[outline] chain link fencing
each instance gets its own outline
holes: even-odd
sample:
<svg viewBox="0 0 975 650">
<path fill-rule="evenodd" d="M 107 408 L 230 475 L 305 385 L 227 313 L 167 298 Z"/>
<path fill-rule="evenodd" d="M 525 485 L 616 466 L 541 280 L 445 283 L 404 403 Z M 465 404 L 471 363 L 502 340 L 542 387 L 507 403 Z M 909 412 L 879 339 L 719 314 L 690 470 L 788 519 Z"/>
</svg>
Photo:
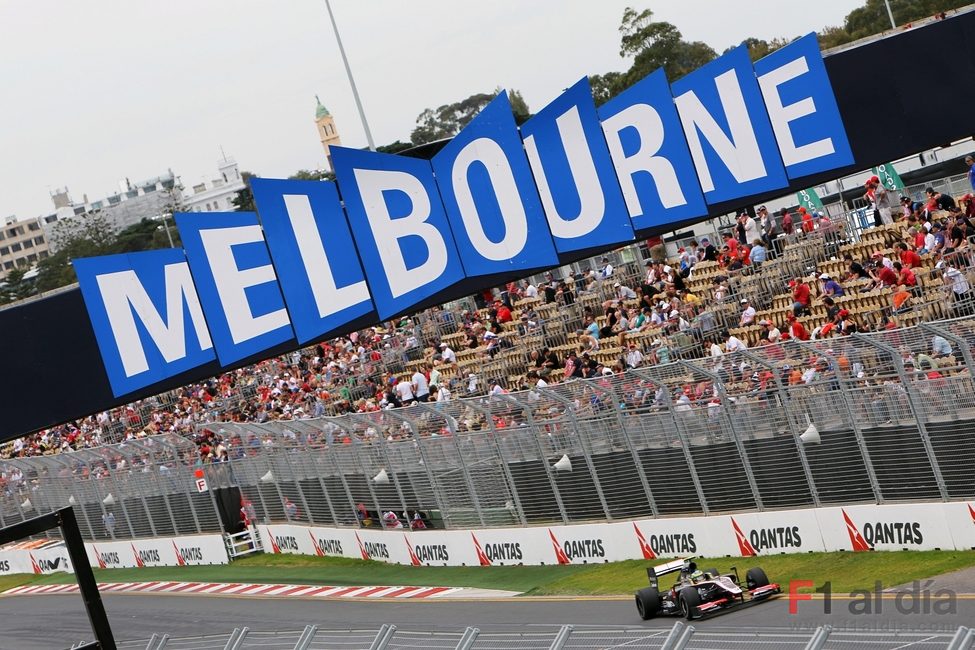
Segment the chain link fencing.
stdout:
<svg viewBox="0 0 975 650">
<path fill-rule="evenodd" d="M 164 636 L 118 643 L 119 650 L 218 650 L 402 650 L 425 649 L 460 650 L 607 650 L 624 648 L 628 650 L 699 650 L 778 649 L 813 650 L 868 647 L 877 650 L 898 650 L 904 648 L 919 650 L 966 650 L 975 642 L 975 632 L 963 625 L 952 631 L 890 631 L 882 632 L 834 630 L 828 626 L 803 631 L 780 628 L 714 628 L 700 629 L 678 622 L 671 628 L 575 628 L 569 624 L 560 628 L 525 631 L 484 631 L 471 627 L 464 630 L 448 631 L 401 630 L 391 625 L 384 625 L 378 630 L 321 630 L 311 625 L 302 630 L 274 632 L 254 632 L 246 628 L 236 629 L 230 634 L 183 638 Z"/>
</svg>

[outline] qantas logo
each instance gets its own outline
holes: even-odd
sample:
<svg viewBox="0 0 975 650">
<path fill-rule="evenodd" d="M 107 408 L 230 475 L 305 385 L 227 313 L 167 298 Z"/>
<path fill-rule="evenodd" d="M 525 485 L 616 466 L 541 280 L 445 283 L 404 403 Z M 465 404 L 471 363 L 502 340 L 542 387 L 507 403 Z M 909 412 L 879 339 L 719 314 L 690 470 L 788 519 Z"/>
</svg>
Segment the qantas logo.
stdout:
<svg viewBox="0 0 975 650">
<path fill-rule="evenodd" d="M 191 562 L 203 562 L 204 559 L 201 547 L 190 547 L 178 548 L 173 541 L 173 546 L 176 553 L 176 557 L 178 566 L 185 566 Z"/>
<path fill-rule="evenodd" d="M 357 533 L 355 533 L 356 540 L 359 548 L 362 559 L 367 561 L 371 559 L 366 549 Z"/>
<path fill-rule="evenodd" d="M 107 564 L 105 560 L 101 554 L 98 550 L 97 547 L 93 546 L 93 550 L 95 554 L 99 569 L 103 569 L 107 568 Z"/>
<path fill-rule="evenodd" d="M 657 556 L 634 521 L 633 525 L 643 557 L 644 559 L 649 560 L 656 559 Z"/>
<path fill-rule="evenodd" d="M 134 544 L 131 545 L 131 546 L 136 564 L 137 568 L 144 568 L 145 564 Z"/>
<path fill-rule="evenodd" d="M 271 533 L 269 528 L 265 528 L 267 535 L 267 537 L 271 543 L 272 553 L 276 554 L 280 554 L 281 550 L 275 538 Z"/>
<path fill-rule="evenodd" d="M 973 525 L 975 525 L 975 508 L 970 504 L 968 504 L 968 509 L 970 516 L 971 516 Z"/>
<path fill-rule="evenodd" d="M 843 508 L 841 509 L 853 551 L 869 551 L 871 549 L 857 527 Z"/>
<path fill-rule="evenodd" d="M 29 553 L 29 557 L 32 565 L 32 570 L 34 574 L 41 574 L 42 571 L 32 553 Z"/>
<path fill-rule="evenodd" d="M 154 548 L 139 550 L 133 544 L 132 549 L 134 554 L 137 567 L 144 568 L 147 564 L 153 564 L 157 565 L 162 563 L 159 550 Z"/>
<path fill-rule="evenodd" d="M 404 538 L 407 547 L 412 567 L 413 566 L 421 566 L 422 564 L 416 553 L 415 554 L 408 538 L 404 534 Z"/>
<path fill-rule="evenodd" d="M 97 547 L 92 546 L 95 553 L 99 568 L 104 569 L 113 566 L 117 567 L 121 564 L 119 556 L 117 552 L 99 552 Z"/>
<path fill-rule="evenodd" d="M 2 572 L 6 573 L 10 571 L 10 564 L 8 560 L 0 560 L 0 572 Z"/>
<path fill-rule="evenodd" d="M 740 555 L 743 557 L 752 557 L 757 555 L 757 552 L 747 537 L 743 533 L 741 529 L 732 516 L 730 519 L 738 543 Z"/>
<path fill-rule="evenodd" d="M 480 566 L 490 566 L 492 565 L 491 561 L 485 553 L 476 537 L 473 533 L 471 533 L 476 553 Z"/>
</svg>

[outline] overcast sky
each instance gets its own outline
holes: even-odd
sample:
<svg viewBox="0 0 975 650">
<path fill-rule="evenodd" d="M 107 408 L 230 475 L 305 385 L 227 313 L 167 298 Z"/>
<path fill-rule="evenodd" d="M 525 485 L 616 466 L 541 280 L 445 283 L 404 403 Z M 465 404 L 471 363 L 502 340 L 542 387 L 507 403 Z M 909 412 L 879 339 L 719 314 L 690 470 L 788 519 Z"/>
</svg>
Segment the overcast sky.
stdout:
<svg viewBox="0 0 975 650">
<path fill-rule="evenodd" d="M 0 216 L 34 217 L 53 210 L 48 191 L 67 184 L 76 201 L 86 192 L 92 201 L 114 191 L 120 178 L 144 179 L 173 168 L 187 186 L 214 172 L 221 146 L 247 170 L 271 177 L 325 165 L 313 121 L 316 92 L 335 117 L 345 146 L 366 146 L 323 0 L 173 0 L 163 3 L 140 0 L 0 0 Z M 494 0 L 487 2 L 448 0 L 331 0 L 377 145 L 407 139 L 420 111 L 501 86 L 520 90 L 534 112 L 583 75 L 628 68 L 618 53 L 620 20 L 625 6 L 653 7 L 656 19 L 674 23 L 688 40 L 703 40 L 719 52 L 747 37 L 795 36 L 837 23 L 863 0 L 818 0 L 814 6 L 776 0 L 685 0 L 650 3 L 645 0 Z"/>
</svg>

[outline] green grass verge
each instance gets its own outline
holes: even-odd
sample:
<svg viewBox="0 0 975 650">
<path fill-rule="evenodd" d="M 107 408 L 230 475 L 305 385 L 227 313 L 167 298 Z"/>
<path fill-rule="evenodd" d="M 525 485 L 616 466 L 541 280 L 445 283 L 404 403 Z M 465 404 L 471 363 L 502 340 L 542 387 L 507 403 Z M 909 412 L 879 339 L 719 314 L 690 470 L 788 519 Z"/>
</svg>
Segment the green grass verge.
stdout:
<svg viewBox="0 0 975 650">
<path fill-rule="evenodd" d="M 381 585 L 473 587 L 516 591 L 531 595 L 607 595 L 630 594 L 647 584 L 646 561 L 630 561 L 602 564 L 559 566 L 465 567 L 412 567 L 340 558 L 323 558 L 295 555 L 260 555 L 241 559 L 228 566 L 172 567 L 94 570 L 99 582 L 185 581 L 338 585 Z M 846 593 L 858 589 L 872 589 L 878 579 L 885 588 L 969 567 L 975 566 L 975 551 L 930 551 L 925 552 L 817 553 L 740 558 L 697 559 L 700 568 L 716 567 L 723 572 L 736 565 L 742 577 L 747 567 L 762 566 L 772 580 L 785 585 L 791 580 L 811 580 L 818 586 L 829 579 L 834 593 Z M 0 591 L 24 584 L 49 584 L 73 582 L 73 577 L 64 573 L 42 576 L 0 576 Z"/>
</svg>

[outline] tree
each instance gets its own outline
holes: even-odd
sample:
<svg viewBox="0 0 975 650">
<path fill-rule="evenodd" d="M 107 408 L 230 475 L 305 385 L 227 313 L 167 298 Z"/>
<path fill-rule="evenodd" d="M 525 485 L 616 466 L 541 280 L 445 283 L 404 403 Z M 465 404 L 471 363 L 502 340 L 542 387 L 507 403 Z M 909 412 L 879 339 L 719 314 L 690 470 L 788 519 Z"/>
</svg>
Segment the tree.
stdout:
<svg viewBox="0 0 975 650">
<path fill-rule="evenodd" d="M 117 238 L 111 225 L 99 210 L 59 221 L 54 227 L 52 234 L 52 242 L 55 252 L 48 257 L 39 261 L 37 265 L 38 274 L 36 282 L 37 290 L 43 292 L 71 284 L 77 281 L 72 264 L 73 259 L 111 254 L 116 252 Z"/>
<path fill-rule="evenodd" d="M 241 173 L 241 178 L 245 185 L 244 189 L 238 191 L 233 200 L 234 209 L 237 211 L 255 211 L 255 206 L 253 194 L 250 185 L 250 179 L 257 176 L 249 172 L 245 171 Z"/>
<path fill-rule="evenodd" d="M 395 142 L 377 147 L 375 151 L 382 153 L 396 154 L 411 148 L 414 146 L 412 142 L 404 142 L 397 140 Z"/>
<path fill-rule="evenodd" d="M 138 223 L 132 225 L 118 233 L 115 243 L 112 247 L 116 253 L 122 253 L 156 249 L 169 246 L 165 233 L 160 231 L 165 225 L 149 219 L 143 219 Z"/>
<path fill-rule="evenodd" d="M 304 170 L 302 169 L 287 177 L 291 180 L 314 180 L 318 181 L 327 180 L 334 180 L 334 172 L 323 170 Z"/>
<path fill-rule="evenodd" d="M 884 0 L 867 0 L 863 6 L 853 10 L 845 17 L 844 28 L 852 40 L 856 40 L 877 34 L 890 29 L 890 21 Z M 946 11 L 958 8 L 970 4 L 965 0 L 889 0 L 896 25 L 902 25 Z"/>
<path fill-rule="evenodd" d="M 744 40 L 742 44 L 748 47 L 750 59 L 754 62 L 789 44 L 791 40 L 787 38 L 775 38 L 768 40 L 751 37 Z M 724 53 L 731 51 L 735 46 L 726 49 Z"/>
<path fill-rule="evenodd" d="M 417 117 L 417 125 L 411 133 L 411 142 L 415 146 L 453 137 L 462 129 L 491 101 L 501 93 L 499 88 L 492 93 L 479 93 L 452 104 L 443 105 L 436 109 L 426 109 Z M 508 90 L 508 96 L 517 122 L 522 123 L 530 117 L 530 110 L 522 95 L 516 90 Z"/>
<path fill-rule="evenodd" d="M 611 72 L 601 75 L 593 75 L 589 78 L 597 104 L 604 102 L 661 67 L 670 80 L 675 80 L 716 58 L 717 54 L 711 47 L 700 41 L 685 41 L 680 31 L 671 23 L 653 20 L 653 12 L 648 9 L 640 12 L 628 7 L 624 12 L 620 28 L 620 57 L 633 60 L 630 67 L 625 73 Z"/>
<path fill-rule="evenodd" d="M 7 272 L 6 276 L 0 286 L 0 304 L 4 304 L 25 298 L 33 294 L 35 290 L 33 284 L 29 280 L 25 280 L 26 269 L 22 267 L 15 267 Z"/>
</svg>

